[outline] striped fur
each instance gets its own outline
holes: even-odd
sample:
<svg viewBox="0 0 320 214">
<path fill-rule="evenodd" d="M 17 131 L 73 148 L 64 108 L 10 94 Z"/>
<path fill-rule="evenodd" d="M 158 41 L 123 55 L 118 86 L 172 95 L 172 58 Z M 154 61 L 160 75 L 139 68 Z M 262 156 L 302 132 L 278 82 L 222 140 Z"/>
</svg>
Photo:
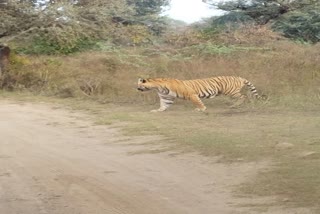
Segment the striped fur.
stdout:
<svg viewBox="0 0 320 214">
<path fill-rule="evenodd" d="M 138 79 L 138 90 L 143 91 L 147 91 L 153 89 L 157 90 L 158 94 L 160 98 L 160 108 L 156 110 L 151 110 L 154 112 L 167 110 L 174 102 L 175 98 L 180 98 L 190 100 L 197 106 L 196 110 L 205 112 L 206 108 L 200 98 L 213 98 L 219 95 L 226 95 L 234 98 L 238 98 L 242 103 L 246 97 L 245 95 L 241 94 L 241 91 L 244 86 L 247 86 L 253 95 L 256 99 L 262 98 L 257 92 L 257 91 L 253 84 L 244 78 L 231 76 L 220 76 L 216 77 L 202 79 L 188 80 L 168 79 L 164 78 L 146 79 Z"/>
</svg>

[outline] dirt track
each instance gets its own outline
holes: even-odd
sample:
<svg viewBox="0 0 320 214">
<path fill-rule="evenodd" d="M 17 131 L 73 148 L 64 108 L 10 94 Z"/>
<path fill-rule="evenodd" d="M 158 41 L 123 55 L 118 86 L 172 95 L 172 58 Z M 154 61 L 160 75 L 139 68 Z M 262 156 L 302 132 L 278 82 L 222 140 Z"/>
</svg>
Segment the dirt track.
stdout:
<svg viewBox="0 0 320 214">
<path fill-rule="evenodd" d="M 158 147 L 154 145 L 143 144 L 160 139 L 156 137 L 148 137 L 134 138 L 121 136 L 119 130 L 101 126 L 94 126 L 85 115 L 44 105 L 34 104 L 15 104 L 0 100 L 0 213 L 7 214 L 80 214 L 111 214 L 115 213 L 154 214 L 188 213 L 193 214 L 218 213 L 216 214 L 252 213 L 247 210 L 238 206 L 244 203 L 248 203 L 248 199 L 240 199 L 234 198 L 231 192 L 233 186 L 241 183 L 253 176 L 261 166 L 256 164 L 221 164 L 194 154 L 176 154 L 172 152 L 166 152 L 154 154 L 140 151 L 146 151 Z"/>
</svg>

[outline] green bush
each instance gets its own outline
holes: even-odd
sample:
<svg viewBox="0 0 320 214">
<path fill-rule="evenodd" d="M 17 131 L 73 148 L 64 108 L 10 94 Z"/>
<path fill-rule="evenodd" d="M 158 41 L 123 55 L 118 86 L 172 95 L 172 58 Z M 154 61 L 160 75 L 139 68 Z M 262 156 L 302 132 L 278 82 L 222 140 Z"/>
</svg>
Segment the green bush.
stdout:
<svg viewBox="0 0 320 214">
<path fill-rule="evenodd" d="M 287 14 L 282 17 L 274 23 L 273 28 L 283 33 L 285 37 L 292 38 L 298 40 L 307 42 L 316 43 L 320 41 L 320 12 L 319 14 L 320 7 L 316 7 L 312 8 L 309 8 L 302 11 L 295 11 Z"/>
<path fill-rule="evenodd" d="M 44 37 L 38 37 L 38 38 L 33 40 L 33 41 L 30 45 L 18 48 L 16 50 L 17 53 L 32 54 L 43 54 L 47 55 L 62 54 L 69 54 L 74 53 L 80 51 L 93 49 L 98 47 L 97 42 L 86 38 L 80 39 L 82 38 L 71 40 L 67 40 L 66 42 L 62 42 L 58 40 L 55 40 Z"/>
<path fill-rule="evenodd" d="M 213 19 L 212 24 L 212 25 L 216 27 L 231 26 L 235 28 L 236 28 L 244 24 L 251 24 L 255 23 L 255 20 L 249 16 L 242 12 L 230 12 L 226 14 L 215 19 Z"/>
</svg>

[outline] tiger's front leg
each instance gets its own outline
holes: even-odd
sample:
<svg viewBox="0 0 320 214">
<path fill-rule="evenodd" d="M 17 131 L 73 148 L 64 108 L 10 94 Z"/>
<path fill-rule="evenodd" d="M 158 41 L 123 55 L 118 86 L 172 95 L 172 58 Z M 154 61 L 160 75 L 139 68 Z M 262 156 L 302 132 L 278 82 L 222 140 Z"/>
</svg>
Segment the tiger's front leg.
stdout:
<svg viewBox="0 0 320 214">
<path fill-rule="evenodd" d="M 175 97 L 169 95 L 165 95 L 159 94 L 160 100 L 160 107 L 159 109 L 151 110 L 151 112 L 162 112 L 166 110 L 174 103 Z"/>
<path fill-rule="evenodd" d="M 206 109 L 206 107 L 201 100 L 198 95 L 194 95 L 190 97 L 190 100 L 198 107 L 194 110 L 198 111 L 202 111 L 203 113 Z"/>
</svg>

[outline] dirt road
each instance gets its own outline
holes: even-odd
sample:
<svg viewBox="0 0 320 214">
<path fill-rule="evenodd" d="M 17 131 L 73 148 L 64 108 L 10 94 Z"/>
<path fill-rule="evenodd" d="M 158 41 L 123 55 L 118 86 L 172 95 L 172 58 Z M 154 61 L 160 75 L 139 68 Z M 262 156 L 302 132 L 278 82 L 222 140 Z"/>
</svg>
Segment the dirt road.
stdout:
<svg viewBox="0 0 320 214">
<path fill-rule="evenodd" d="M 164 214 L 179 213 L 183 214 L 208 213 L 226 214 L 243 213 L 252 213 L 238 206 L 243 203 L 248 203 L 248 199 L 233 198 L 232 187 L 255 175 L 261 166 L 257 164 L 221 164 L 194 154 L 176 154 L 172 152 L 166 152 L 154 154 L 140 151 L 146 151 L 160 146 L 145 144 L 160 139 L 156 137 L 142 137 L 136 138 L 122 136 L 119 130 L 103 126 L 96 126 L 84 115 L 52 106 L 36 104 L 17 104 L 6 101 L 0 101 L 0 214 L 7 214 L 119 214 L 126 213 L 139 214 Z"/>
</svg>

